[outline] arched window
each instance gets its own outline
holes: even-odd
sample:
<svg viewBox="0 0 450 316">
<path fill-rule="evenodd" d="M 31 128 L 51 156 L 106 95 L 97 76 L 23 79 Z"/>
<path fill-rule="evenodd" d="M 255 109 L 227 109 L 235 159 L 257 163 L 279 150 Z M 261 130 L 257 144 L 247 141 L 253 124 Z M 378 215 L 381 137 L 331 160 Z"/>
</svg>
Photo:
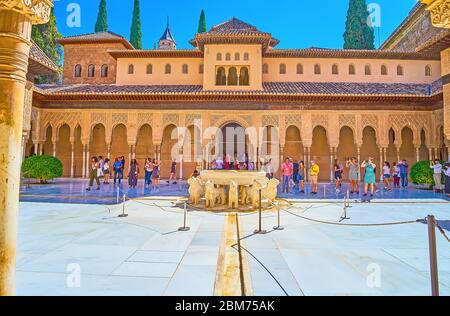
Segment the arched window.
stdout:
<svg viewBox="0 0 450 316">
<path fill-rule="evenodd" d="M 91 64 L 91 65 L 88 66 L 88 77 L 93 78 L 95 75 L 95 66 Z"/>
<path fill-rule="evenodd" d="M 239 61 L 240 59 L 240 54 L 239 53 L 235 53 L 235 59 L 234 57 L 235 61 Z"/>
<path fill-rule="evenodd" d="M 249 53 L 244 53 L 244 61 L 248 61 L 249 59 Z"/>
<path fill-rule="evenodd" d="M 381 68 L 381 75 L 388 75 L 388 70 L 386 65 L 382 65 Z"/>
<path fill-rule="evenodd" d="M 238 85 L 238 78 L 237 69 L 235 67 L 231 67 L 228 71 L 228 76 L 227 85 L 230 86 L 234 86 Z"/>
<path fill-rule="evenodd" d="M 303 65 L 299 63 L 298 65 L 297 63 L 297 74 L 303 74 L 304 70 L 303 69 Z"/>
<path fill-rule="evenodd" d="M 243 67 L 240 69 L 239 84 L 241 86 L 248 86 L 249 84 L 249 71 L 247 67 Z"/>
<path fill-rule="evenodd" d="M 134 74 L 134 65 L 132 64 L 131 63 L 128 67 L 128 74 Z"/>
<path fill-rule="evenodd" d="M 153 66 L 152 64 L 148 64 L 146 69 L 146 73 L 149 74 L 153 74 Z"/>
<path fill-rule="evenodd" d="M 350 64 L 349 67 L 349 75 L 355 75 L 356 73 L 355 65 L 354 64 Z"/>
<path fill-rule="evenodd" d="M 318 75 L 321 74 L 321 66 L 318 64 L 317 63 L 314 67 L 314 74 Z"/>
<path fill-rule="evenodd" d="M 79 64 L 78 63 L 75 67 L 74 72 L 74 77 L 81 77 L 82 70 L 82 66 Z"/>
<path fill-rule="evenodd" d="M 171 64 L 166 64 L 165 67 L 165 74 L 171 74 Z"/>
<path fill-rule="evenodd" d="M 431 76 L 432 74 L 431 66 L 429 65 L 428 64 L 425 68 L 425 76 Z"/>
<path fill-rule="evenodd" d="M 397 67 L 397 75 L 399 76 L 403 76 L 404 74 L 404 70 L 403 66 L 399 65 Z"/>
<path fill-rule="evenodd" d="M 370 65 L 365 65 L 365 75 L 371 75 L 371 69 Z"/>
<path fill-rule="evenodd" d="M 182 73 L 184 74 L 188 74 L 188 65 L 187 64 L 183 64 L 182 67 Z"/>
<path fill-rule="evenodd" d="M 333 64 L 332 67 L 332 74 L 334 75 L 338 75 L 339 73 L 338 65 L 337 64 Z"/>
<path fill-rule="evenodd" d="M 204 65 L 202 62 L 199 66 L 199 74 L 203 74 L 204 72 Z"/>
<path fill-rule="evenodd" d="M 225 59 L 226 61 L 230 61 L 231 59 L 231 54 L 230 53 L 226 53 Z"/>
<path fill-rule="evenodd" d="M 101 71 L 101 77 L 106 78 L 108 77 L 108 67 L 105 63 L 103 66 L 102 64 Z"/>
<path fill-rule="evenodd" d="M 286 64 L 280 64 L 279 67 L 279 73 L 282 74 L 286 74 L 287 70 L 286 72 Z"/>
<path fill-rule="evenodd" d="M 219 67 L 217 70 L 216 79 L 216 85 L 221 86 L 227 85 L 226 84 L 226 78 L 225 69 L 223 67 Z"/>
<path fill-rule="evenodd" d="M 217 53 L 216 59 L 218 60 L 216 61 L 222 61 L 222 54 L 221 53 Z"/>
<path fill-rule="evenodd" d="M 266 64 L 263 64 L 262 69 L 263 74 L 267 74 L 269 73 L 269 69 L 268 64 L 264 63 Z"/>
</svg>

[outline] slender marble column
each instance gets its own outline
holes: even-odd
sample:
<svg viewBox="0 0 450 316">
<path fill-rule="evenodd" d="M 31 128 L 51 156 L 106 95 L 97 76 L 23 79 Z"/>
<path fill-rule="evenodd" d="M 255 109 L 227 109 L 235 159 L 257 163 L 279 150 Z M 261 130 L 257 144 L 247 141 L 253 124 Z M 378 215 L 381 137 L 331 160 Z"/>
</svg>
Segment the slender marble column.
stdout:
<svg viewBox="0 0 450 316">
<path fill-rule="evenodd" d="M 74 154 L 75 144 L 73 141 L 71 144 L 71 166 L 70 177 L 73 178 L 74 178 Z"/>
<path fill-rule="evenodd" d="M 82 162 L 83 162 L 82 165 L 82 178 L 85 178 L 86 172 L 86 145 L 84 144 L 81 146 L 83 147 Z"/>
</svg>

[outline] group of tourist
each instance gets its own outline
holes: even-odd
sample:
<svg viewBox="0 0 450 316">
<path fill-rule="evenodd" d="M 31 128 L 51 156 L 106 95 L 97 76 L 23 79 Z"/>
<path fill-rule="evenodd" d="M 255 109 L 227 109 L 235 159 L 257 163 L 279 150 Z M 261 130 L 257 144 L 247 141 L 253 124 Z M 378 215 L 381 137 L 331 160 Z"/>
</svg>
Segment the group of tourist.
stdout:
<svg viewBox="0 0 450 316">
<path fill-rule="evenodd" d="M 377 167 L 372 158 L 370 157 L 360 163 L 356 157 L 346 159 L 345 168 L 338 158 L 334 162 L 333 168 L 336 192 L 339 194 L 346 167 L 348 171 L 348 178 L 350 185 L 350 194 L 360 194 L 359 182 L 361 177 L 361 169 L 364 169 L 363 181 L 364 185 L 364 191 L 363 196 L 373 196 L 377 189 L 376 171 Z M 281 164 L 281 193 L 290 193 L 294 190 L 304 194 L 306 177 L 308 171 L 311 184 L 311 194 L 317 194 L 320 168 L 316 161 L 312 160 L 308 168 L 304 162 L 289 157 Z M 114 183 L 121 183 L 125 173 L 125 156 L 116 157 L 113 163 L 107 158 L 93 156 L 91 160 L 89 174 L 89 185 L 86 190 L 90 191 L 95 181 L 97 185 L 97 190 L 100 190 L 100 178 L 103 178 L 103 184 L 109 184 L 112 174 Z M 406 160 L 392 163 L 385 161 L 381 170 L 381 181 L 384 186 L 384 190 L 390 191 L 394 188 L 408 188 L 409 165 Z M 433 176 L 436 192 L 445 192 L 450 197 L 450 163 L 442 165 L 438 158 L 430 162 L 430 167 L 433 171 Z M 233 161 L 230 155 L 225 155 L 223 159 L 219 157 L 213 160 L 210 165 L 212 170 L 256 170 L 257 166 L 245 156 L 240 162 L 236 156 Z M 144 186 L 155 190 L 159 189 L 160 171 L 160 163 L 157 159 L 147 158 L 144 164 Z M 131 189 L 136 188 L 140 171 L 140 167 L 136 159 L 132 159 L 128 167 L 128 184 Z M 274 178 L 274 170 L 271 159 L 267 159 L 261 168 L 269 179 Z M 172 161 L 170 168 L 170 176 L 166 182 L 177 184 L 176 175 L 177 162 Z M 444 176 L 445 185 L 441 184 Z"/>
<path fill-rule="evenodd" d="M 103 184 L 109 184 L 111 175 L 112 173 L 113 175 L 114 186 L 118 183 L 120 185 L 123 178 L 124 178 L 126 162 L 124 156 L 116 157 L 111 166 L 110 159 L 106 158 L 105 159 L 101 156 L 92 156 L 89 171 L 89 185 L 86 191 L 91 191 L 95 181 L 97 185 L 96 190 L 100 190 L 100 178 L 103 178 Z M 144 166 L 144 170 L 145 174 L 144 179 L 145 187 L 149 187 L 156 190 L 159 189 L 160 171 L 160 164 L 156 159 L 146 158 Z M 140 166 L 136 159 L 132 159 L 128 167 L 128 184 L 130 189 L 136 188 L 140 172 Z M 170 176 L 166 183 L 172 182 L 173 184 L 177 184 L 176 177 L 176 162 L 172 161 L 170 169 Z"/>
<path fill-rule="evenodd" d="M 225 155 L 222 157 L 218 157 L 211 162 L 210 166 L 211 170 L 248 170 L 252 171 L 256 169 L 255 163 L 251 160 L 249 160 L 247 155 L 244 155 L 241 160 L 239 160 L 237 155 L 234 156 L 234 159 L 232 159 L 231 155 Z"/>
<path fill-rule="evenodd" d="M 361 176 L 361 169 L 364 169 L 363 181 L 364 185 L 364 191 L 363 196 L 370 195 L 372 197 L 377 192 L 376 165 L 371 157 L 360 163 L 356 157 L 346 159 L 345 167 L 348 169 L 348 178 L 350 185 L 350 194 L 360 194 L 359 184 Z M 282 193 L 289 193 L 293 190 L 297 190 L 301 193 L 305 193 L 305 176 L 308 171 L 303 161 L 298 162 L 297 160 L 287 157 L 281 167 L 281 189 Z M 409 166 L 406 160 L 392 163 L 385 161 L 382 167 L 381 181 L 384 185 L 384 190 L 390 191 L 394 188 L 401 188 L 406 189 L 408 186 Z M 450 197 L 450 162 L 444 166 L 436 159 L 430 162 L 430 167 L 433 171 L 436 192 L 444 192 Z M 318 186 L 318 178 L 320 171 L 320 167 L 313 159 L 310 164 L 309 171 L 311 186 L 311 194 L 317 194 Z M 335 159 L 333 167 L 335 186 L 336 192 L 339 193 L 341 188 L 345 169 L 338 159 Z M 266 172 L 268 178 L 273 177 L 273 172 L 268 172 L 266 165 L 263 168 Z M 442 183 L 442 177 L 444 173 L 445 179 L 445 187 Z"/>
</svg>

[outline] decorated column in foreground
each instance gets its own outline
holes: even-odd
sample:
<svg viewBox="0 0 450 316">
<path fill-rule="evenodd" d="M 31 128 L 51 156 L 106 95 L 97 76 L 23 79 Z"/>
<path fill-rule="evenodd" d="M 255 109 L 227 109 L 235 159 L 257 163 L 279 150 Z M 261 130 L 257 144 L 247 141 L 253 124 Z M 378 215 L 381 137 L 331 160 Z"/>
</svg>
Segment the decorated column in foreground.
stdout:
<svg viewBox="0 0 450 316">
<path fill-rule="evenodd" d="M 24 100 L 29 53 L 31 45 L 30 41 L 32 24 L 48 23 L 52 4 L 52 0 L 0 0 L 0 157 L 3 157 L 0 161 L 0 295 L 13 295 L 15 291 L 15 264 L 18 218 L 20 175 L 22 133 Z"/>
</svg>

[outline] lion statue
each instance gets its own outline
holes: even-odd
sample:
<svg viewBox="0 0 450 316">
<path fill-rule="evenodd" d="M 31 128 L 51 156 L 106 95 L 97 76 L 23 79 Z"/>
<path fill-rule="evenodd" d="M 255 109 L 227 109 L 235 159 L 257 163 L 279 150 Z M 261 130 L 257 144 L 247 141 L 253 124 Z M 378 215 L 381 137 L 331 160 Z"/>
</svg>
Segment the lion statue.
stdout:
<svg viewBox="0 0 450 316">
<path fill-rule="evenodd" d="M 216 189 L 214 185 L 211 181 L 208 181 L 205 186 L 205 192 L 206 206 L 207 208 L 211 208 L 215 207 L 217 201 L 220 195 L 219 189 Z"/>
<path fill-rule="evenodd" d="M 228 207 L 231 209 L 238 209 L 239 198 L 238 189 L 238 185 L 235 181 L 231 181 L 230 183 L 229 194 Z"/>
<path fill-rule="evenodd" d="M 277 188 L 280 182 L 277 179 L 273 178 L 274 179 L 261 181 L 255 180 L 252 186 L 249 190 L 249 197 L 252 205 L 255 209 L 259 207 L 259 190 L 261 190 L 261 196 L 262 200 L 265 200 L 272 204 L 275 200 L 277 195 Z"/>
<path fill-rule="evenodd" d="M 199 204 L 201 198 L 204 193 L 204 190 L 202 180 L 198 177 L 191 177 L 188 181 L 189 187 L 188 191 L 190 198 L 191 202 L 194 204 Z"/>
<path fill-rule="evenodd" d="M 240 190 L 239 197 L 240 195 L 239 203 L 244 206 L 249 204 L 251 201 L 250 202 L 250 197 L 249 193 L 250 187 L 246 185 L 241 185 L 240 188 L 239 192 Z"/>
<path fill-rule="evenodd" d="M 227 203 L 227 199 L 226 190 L 225 186 L 218 186 L 219 195 L 218 200 L 218 204 L 223 205 L 225 205 Z"/>
</svg>

